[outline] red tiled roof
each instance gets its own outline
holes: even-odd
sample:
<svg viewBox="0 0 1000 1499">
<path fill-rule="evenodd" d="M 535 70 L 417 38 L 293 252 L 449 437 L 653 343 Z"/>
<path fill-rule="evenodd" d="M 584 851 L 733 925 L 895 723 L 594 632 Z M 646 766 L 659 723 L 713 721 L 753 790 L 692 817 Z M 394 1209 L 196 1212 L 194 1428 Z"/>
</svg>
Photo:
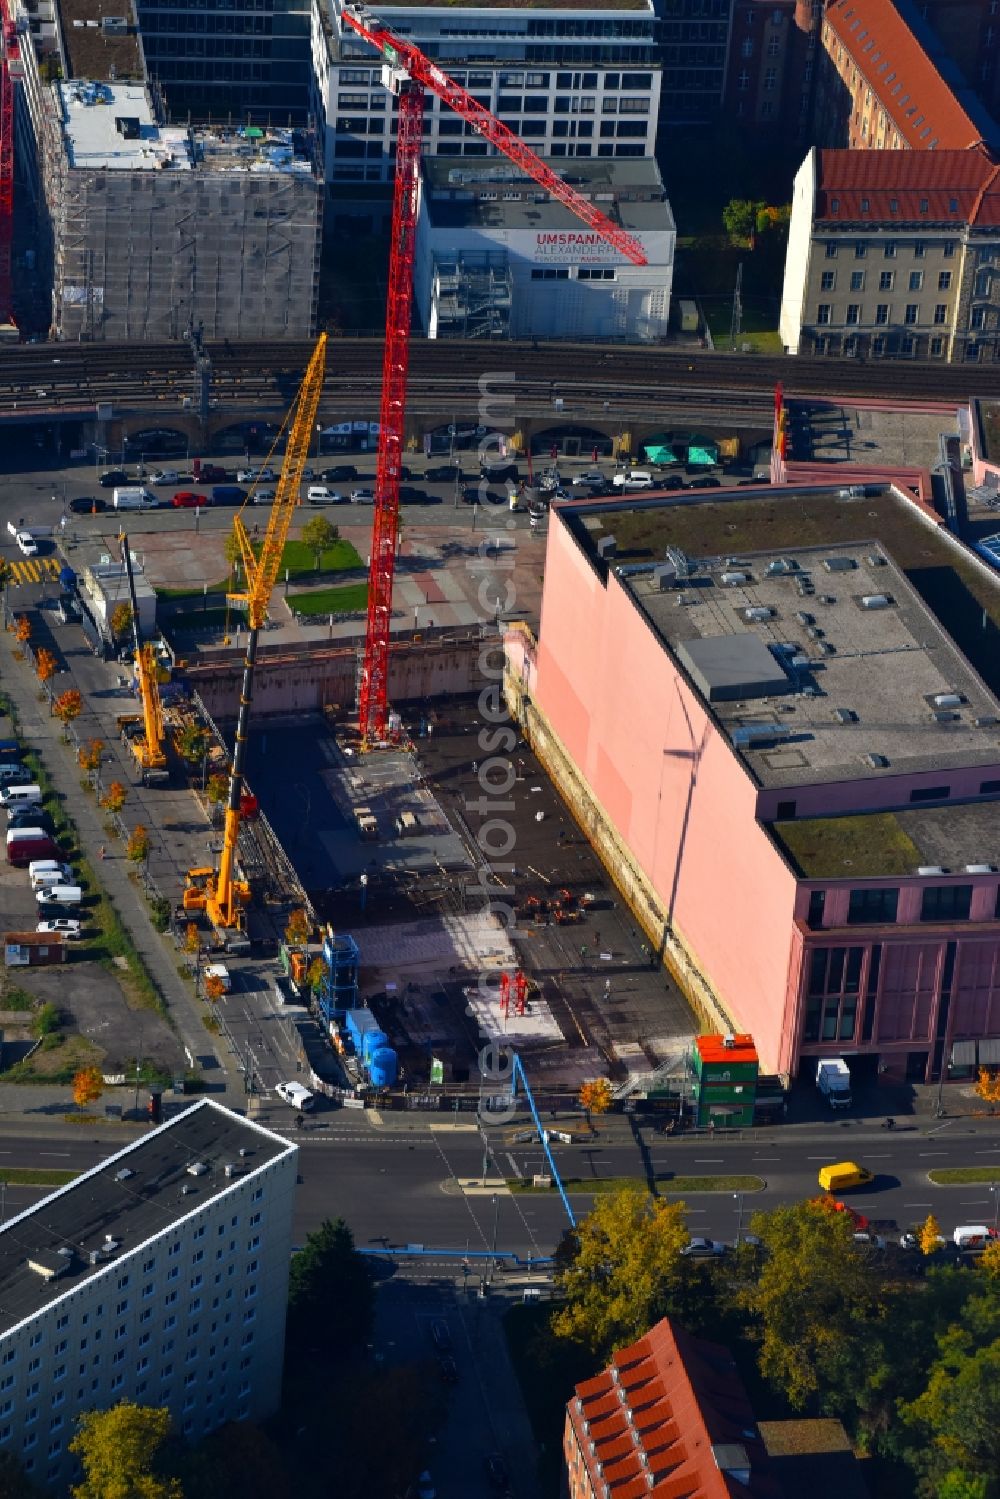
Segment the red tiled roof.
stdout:
<svg viewBox="0 0 1000 1499">
<path fill-rule="evenodd" d="M 828 150 L 818 152 L 814 220 L 850 224 L 911 224 L 1000 227 L 1000 169 L 985 148 L 968 151 L 937 151 L 933 152 Z"/>
<path fill-rule="evenodd" d="M 664 1318 L 641 1341 L 617 1353 L 609 1369 L 576 1387 L 576 1396 L 566 1410 L 584 1458 L 595 1495 L 618 1499 L 780 1499 L 781 1492 L 774 1478 L 743 1386 L 727 1349 L 693 1338 Z"/>
<path fill-rule="evenodd" d="M 959 100 L 922 43 L 891 0 L 827 0 L 825 18 L 866 79 L 907 146 L 915 151 L 966 149 L 983 139 L 983 131 Z"/>
</svg>

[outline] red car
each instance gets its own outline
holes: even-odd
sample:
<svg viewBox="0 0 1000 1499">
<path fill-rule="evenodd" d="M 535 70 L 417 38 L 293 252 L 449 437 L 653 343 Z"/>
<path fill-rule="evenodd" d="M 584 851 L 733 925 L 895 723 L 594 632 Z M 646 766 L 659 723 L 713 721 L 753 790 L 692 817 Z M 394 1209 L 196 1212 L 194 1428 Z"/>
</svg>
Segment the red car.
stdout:
<svg viewBox="0 0 1000 1499">
<path fill-rule="evenodd" d="M 209 503 L 209 499 L 203 494 L 190 491 L 179 491 L 174 494 L 172 501 L 173 506 L 179 508 L 205 508 Z"/>
<path fill-rule="evenodd" d="M 226 482 L 229 478 L 229 473 L 225 468 L 211 463 L 203 462 L 200 466 L 198 478 L 203 481 L 210 482 Z"/>
</svg>

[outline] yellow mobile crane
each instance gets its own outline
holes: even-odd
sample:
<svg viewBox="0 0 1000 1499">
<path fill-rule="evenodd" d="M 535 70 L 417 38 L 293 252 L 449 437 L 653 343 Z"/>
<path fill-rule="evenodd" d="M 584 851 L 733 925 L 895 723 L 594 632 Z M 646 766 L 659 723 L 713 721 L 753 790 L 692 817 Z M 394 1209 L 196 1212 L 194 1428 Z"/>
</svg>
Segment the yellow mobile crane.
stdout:
<svg viewBox="0 0 1000 1499">
<path fill-rule="evenodd" d="M 250 885 L 236 877 L 237 844 L 242 812 L 243 773 L 259 633 L 265 619 L 299 493 L 325 376 L 327 334 L 319 338 L 300 387 L 275 498 L 259 558 L 255 552 L 240 515 L 234 519 L 234 530 L 240 549 L 245 586 L 243 591 L 228 595 L 232 601 L 246 604 L 248 615 L 248 638 L 238 719 L 229 783 L 222 849 L 218 871 L 190 870 L 183 900 L 185 910 L 204 909 L 216 930 L 231 930 L 242 925 L 242 908 L 250 899 Z"/>
<path fill-rule="evenodd" d="M 158 683 L 158 669 L 154 647 L 141 641 L 138 604 L 127 535 L 122 531 L 119 536 L 131 610 L 131 622 L 136 672 L 141 697 L 143 734 L 141 738 L 128 733 L 129 720 L 120 720 L 120 724 L 141 770 L 144 785 L 165 784 L 169 779 L 164 748 L 164 726 Z"/>
</svg>

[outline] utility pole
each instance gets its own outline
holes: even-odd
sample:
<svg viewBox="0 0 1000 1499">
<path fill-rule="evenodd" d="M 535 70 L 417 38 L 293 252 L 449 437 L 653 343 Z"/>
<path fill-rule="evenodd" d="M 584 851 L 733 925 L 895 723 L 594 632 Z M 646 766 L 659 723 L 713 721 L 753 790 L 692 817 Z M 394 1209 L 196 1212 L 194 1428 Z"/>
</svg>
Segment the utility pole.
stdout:
<svg viewBox="0 0 1000 1499">
<path fill-rule="evenodd" d="M 741 261 L 738 265 L 733 298 L 731 321 L 731 350 L 735 352 L 737 339 L 741 331 L 742 323 L 742 294 L 741 296 L 743 264 Z"/>
</svg>

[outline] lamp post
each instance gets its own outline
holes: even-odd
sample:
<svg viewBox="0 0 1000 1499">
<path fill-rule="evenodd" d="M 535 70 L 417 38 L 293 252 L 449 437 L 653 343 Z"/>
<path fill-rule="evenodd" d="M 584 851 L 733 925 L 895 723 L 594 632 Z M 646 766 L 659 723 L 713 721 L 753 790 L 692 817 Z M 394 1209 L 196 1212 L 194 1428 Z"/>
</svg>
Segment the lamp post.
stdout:
<svg viewBox="0 0 1000 1499">
<path fill-rule="evenodd" d="M 994 1230 L 997 1230 L 1000 1225 L 1000 1183 L 995 1182 L 990 1184 L 989 1188 L 994 1204 Z"/>
<path fill-rule="evenodd" d="M 492 1285 L 497 1251 L 499 1210 L 499 1194 L 494 1194 L 492 1199 L 494 1210 L 494 1218 L 492 1242 L 486 1280 L 487 1286 Z"/>
<path fill-rule="evenodd" d="M 737 1231 L 736 1248 L 740 1247 L 742 1240 L 742 1226 L 743 1196 L 742 1192 L 735 1192 L 733 1195 L 736 1206 L 738 1221 Z"/>
</svg>

